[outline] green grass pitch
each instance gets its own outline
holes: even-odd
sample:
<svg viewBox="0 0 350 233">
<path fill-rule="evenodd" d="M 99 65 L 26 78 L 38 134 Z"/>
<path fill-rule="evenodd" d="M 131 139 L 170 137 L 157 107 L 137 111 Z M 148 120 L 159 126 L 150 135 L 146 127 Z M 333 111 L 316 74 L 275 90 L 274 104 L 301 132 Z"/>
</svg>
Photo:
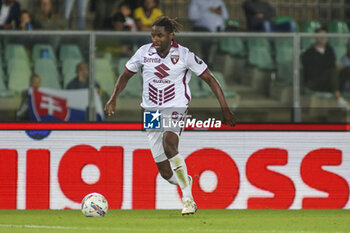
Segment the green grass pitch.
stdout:
<svg viewBox="0 0 350 233">
<path fill-rule="evenodd" d="M 350 232 L 350 210 L 199 210 L 195 215 L 187 216 L 181 216 L 180 210 L 109 210 L 106 216 L 102 218 L 87 218 L 78 210 L 0 210 L 0 233 L 64 233 L 101 232 L 106 233 L 123 232 L 158 233 L 156 232 L 176 233 L 189 232 L 193 233 L 220 232 L 227 233 L 231 232 L 236 233 L 306 233 L 333 232 L 341 233 Z"/>
</svg>

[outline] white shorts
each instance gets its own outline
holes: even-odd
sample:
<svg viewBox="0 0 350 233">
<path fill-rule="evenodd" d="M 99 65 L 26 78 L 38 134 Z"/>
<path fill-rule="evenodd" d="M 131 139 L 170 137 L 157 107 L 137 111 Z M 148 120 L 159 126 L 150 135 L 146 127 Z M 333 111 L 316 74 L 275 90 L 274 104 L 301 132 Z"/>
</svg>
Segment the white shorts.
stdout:
<svg viewBox="0 0 350 233">
<path fill-rule="evenodd" d="M 184 129 L 178 122 L 185 120 L 185 116 L 187 112 L 187 108 L 172 108 L 168 109 L 161 110 L 162 129 L 146 129 L 147 134 L 149 141 L 149 143 L 153 157 L 156 163 L 158 163 L 167 160 L 164 150 L 163 143 L 163 134 L 168 131 L 173 132 L 179 137 Z"/>
</svg>

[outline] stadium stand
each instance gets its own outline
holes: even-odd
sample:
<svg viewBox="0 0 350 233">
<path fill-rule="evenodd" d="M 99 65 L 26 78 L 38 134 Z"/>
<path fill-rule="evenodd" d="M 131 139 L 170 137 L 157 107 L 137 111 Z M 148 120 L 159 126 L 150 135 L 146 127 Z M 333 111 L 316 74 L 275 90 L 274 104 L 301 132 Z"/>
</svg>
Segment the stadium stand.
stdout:
<svg viewBox="0 0 350 233">
<path fill-rule="evenodd" d="M 97 58 L 95 61 L 95 67 L 96 73 L 95 71 L 96 80 L 100 85 L 102 89 L 102 90 L 106 91 L 108 95 L 111 95 L 113 91 L 116 78 L 115 74 L 111 65 L 108 59 L 102 58 Z"/>
<path fill-rule="evenodd" d="M 125 88 L 121 94 L 122 97 L 136 97 L 138 98 L 142 96 L 142 77 L 140 71 L 132 77 L 128 82 L 128 84 Z M 125 68 L 124 69 L 126 62 L 130 59 L 128 58 L 120 58 L 118 62 L 118 71 L 119 75 L 124 72 Z"/>
<path fill-rule="evenodd" d="M 271 46 L 269 42 L 266 38 L 248 38 L 248 61 L 250 65 L 254 67 L 253 72 L 249 78 L 245 78 L 243 83 L 251 85 L 256 92 L 266 95 L 268 94 L 268 90 L 271 71 L 275 69 L 275 64 L 273 59 Z"/>
<path fill-rule="evenodd" d="M 59 51 L 59 58 L 62 63 L 65 59 L 78 59 L 82 61 L 84 60 L 81 52 L 78 46 L 79 45 L 73 44 L 63 44 L 65 45 L 61 45 Z"/>
<path fill-rule="evenodd" d="M 193 73 L 191 79 L 189 83 L 190 88 L 192 97 L 195 98 L 207 98 L 207 97 L 211 96 L 211 94 L 205 86 L 207 86 L 207 85 L 202 79 L 198 77 Z"/>
<path fill-rule="evenodd" d="M 293 21 L 297 27 L 296 29 L 297 33 L 299 31 L 298 24 L 295 18 L 291 16 L 277 16 L 274 21 L 274 23 L 279 24 L 287 22 Z"/>
<path fill-rule="evenodd" d="M 57 64 L 57 60 L 56 55 L 52 46 L 48 44 L 35 44 L 32 51 L 32 58 L 34 62 L 35 62 L 40 59 L 48 59 L 52 60 L 55 64 Z"/>
<path fill-rule="evenodd" d="M 41 86 L 44 87 L 55 89 L 61 89 L 61 87 L 59 81 L 60 78 L 59 75 L 56 65 L 54 61 L 50 59 L 40 59 L 40 58 L 35 60 L 34 72 L 40 76 L 42 80 Z"/>
<path fill-rule="evenodd" d="M 8 72 L 9 78 L 8 85 L 8 89 L 13 91 L 20 92 L 26 88 L 28 87 L 30 75 L 31 75 L 31 71 L 29 63 L 25 60 L 17 59 L 13 59 L 8 62 Z"/>
<path fill-rule="evenodd" d="M 333 47 L 336 57 L 336 58 L 338 62 L 346 52 L 347 42 L 348 44 L 349 39 L 345 38 L 329 38 L 329 42 L 332 47 Z M 334 20 L 330 22 L 328 28 L 329 33 L 336 33 L 340 34 L 349 33 L 349 29 L 347 24 L 345 22 L 337 20 Z"/>
<path fill-rule="evenodd" d="M 62 61 L 62 67 L 63 83 L 63 87 L 66 88 L 68 83 L 76 76 L 76 66 L 83 60 L 79 59 L 71 58 L 67 58 Z"/>
<path fill-rule="evenodd" d="M 301 32 L 306 33 L 314 33 L 317 29 L 322 27 L 321 23 L 318 21 L 311 20 L 307 20 L 302 23 Z M 311 45 L 315 43 L 315 38 L 311 38 L 310 37 L 306 38 L 302 38 L 301 41 L 301 50 L 304 51 L 310 47 Z"/>
<path fill-rule="evenodd" d="M 4 79 L 4 75 L 1 61 L 1 57 L 0 59 L 0 92 L 2 92 L 6 90 L 7 89 L 5 85 Z"/>
<path fill-rule="evenodd" d="M 5 61 L 8 62 L 12 59 L 25 60 L 28 62 L 29 62 L 29 58 L 24 46 L 25 45 L 17 44 L 7 44 L 5 48 Z"/>
</svg>

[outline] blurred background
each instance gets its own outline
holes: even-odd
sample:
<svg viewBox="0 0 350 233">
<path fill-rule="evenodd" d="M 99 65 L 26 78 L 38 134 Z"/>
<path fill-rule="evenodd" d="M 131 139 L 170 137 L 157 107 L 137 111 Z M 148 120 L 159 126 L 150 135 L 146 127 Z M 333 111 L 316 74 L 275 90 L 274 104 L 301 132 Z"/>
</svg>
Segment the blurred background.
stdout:
<svg viewBox="0 0 350 233">
<path fill-rule="evenodd" d="M 350 47 L 349 40 L 350 0 L 273 0 L 269 1 L 259 0 L 144 0 L 140 1 L 104 0 L 1 0 L 0 6 L 0 122 L 52 121 L 88 121 L 141 122 L 141 110 L 142 80 L 140 72 L 132 78 L 118 100 L 116 116 L 106 119 L 101 110 L 111 94 L 117 78 L 124 70 L 125 63 L 140 46 L 150 42 L 150 26 L 161 14 L 177 19 L 185 28 L 175 36 L 177 42 L 188 48 L 204 60 L 221 84 L 230 107 L 235 111 L 239 122 L 256 123 L 349 123 L 350 99 Z M 221 117 L 218 102 L 208 86 L 193 74 L 190 83 L 192 97 L 189 113 L 198 118 Z M 63 113 L 65 108 L 71 109 L 70 117 Z M 72 118 L 78 108 L 80 115 Z"/>
</svg>

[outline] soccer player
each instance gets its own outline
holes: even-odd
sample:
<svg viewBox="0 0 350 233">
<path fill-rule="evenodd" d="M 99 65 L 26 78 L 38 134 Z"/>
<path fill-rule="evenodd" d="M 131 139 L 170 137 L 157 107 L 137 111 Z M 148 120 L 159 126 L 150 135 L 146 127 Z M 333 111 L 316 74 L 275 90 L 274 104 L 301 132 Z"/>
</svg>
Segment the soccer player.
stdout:
<svg viewBox="0 0 350 233">
<path fill-rule="evenodd" d="M 172 120 L 182 118 L 186 114 L 188 105 L 191 97 L 188 83 L 191 77 L 191 71 L 201 78 L 209 85 L 216 96 L 221 107 L 224 121 L 227 125 L 233 126 L 237 123 L 234 114 L 230 111 L 219 83 L 209 70 L 206 64 L 187 48 L 177 44 L 174 38 L 174 33 L 178 31 L 181 25 L 169 17 L 164 16 L 159 18 L 153 23 L 151 33 L 152 43 L 141 46 L 129 61 L 125 64 L 125 70 L 119 77 L 117 81 L 112 95 L 106 105 L 104 110 L 108 116 L 114 114 L 116 106 L 116 100 L 118 96 L 125 87 L 129 79 L 142 68 L 143 86 L 143 93 L 141 106 L 145 109 L 150 110 L 161 109 L 163 116 L 167 117 Z M 188 175 L 186 165 L 183 157 L 178 151 L 179 136 L 182 129 L 179 127 L 174 127 L 161 130 L 147 130 L 151 150 L 159 171 L 162 177 L 172 184 L 179 185 L 183 195 L 182 200 L 183 204 L 182 215 L 186 215 L 196 213 L 197 207 L 192 196 L 192 178 Z"/>
</svg>

